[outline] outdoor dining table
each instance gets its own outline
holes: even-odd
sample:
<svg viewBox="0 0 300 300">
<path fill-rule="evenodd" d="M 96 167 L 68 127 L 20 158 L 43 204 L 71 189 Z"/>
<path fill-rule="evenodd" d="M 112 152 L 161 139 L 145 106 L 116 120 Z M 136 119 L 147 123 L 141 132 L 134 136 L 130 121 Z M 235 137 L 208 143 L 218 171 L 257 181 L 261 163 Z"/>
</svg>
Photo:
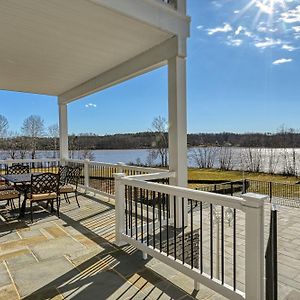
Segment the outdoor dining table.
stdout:
<svg viewBox="0 0 300 300">
<path fill-rule="evenodd" d="M 11 183 L 15 186 L 18 191 L 24 194 L 24 199 L 21 205 L 20 210 L 19 218 L 20 218 L 25 216 L 26 204 L 26 195 L 29 191 L 31 180 L 31 178 L 32 174 L 36 175 L 41 174 L 40 172 L 36 172 L 34 173 L 14 174 L 1 175 L 1 176 L 6 182 L 10 182 Z"/>
</svg>

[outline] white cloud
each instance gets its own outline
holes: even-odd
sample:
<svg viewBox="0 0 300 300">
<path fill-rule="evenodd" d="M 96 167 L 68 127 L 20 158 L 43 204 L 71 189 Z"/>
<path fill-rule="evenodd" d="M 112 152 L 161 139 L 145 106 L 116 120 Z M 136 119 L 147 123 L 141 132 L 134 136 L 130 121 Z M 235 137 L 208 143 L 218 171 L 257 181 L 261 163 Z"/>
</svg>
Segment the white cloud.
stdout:
<svg viewBox="0 0 300 300">
<path fill-rule="evenodd" d="M 245 36 L 250 37 L 254 37 L 254 34 L 252 32 L 245 30 L 244 33 Z"/>
<path fill-rule="evenodd" d="M 96 108 L 97 106 L 97 105 L 93 103 L 89 103 L 84 106 L 87 108 Z"/>
<path fill-rule="evenodd" d="M 282 43 L 282 41 L 278 39 L 276 40 L 275 40 L 271 38 L 266 38 L 262 41 L 258 41 L 254 44 L 255 46 L 255 47 L 259 48 L 264 49 L 268 47 L 272 47 L 277 45 L 281 45 Z"/>
<path fill-rule="evenodd" d="M 273 61 L 272 65 L 273 64 L 274 65 L 278 65 L 291 62 L 294 60 L 290 59 L 287 59 L 283 58 L 281 59 L 280 59 Z"/>
<path fill-rule="evenodd" d="M 203 25 L 198 25 L 196 28 L 199 30 L 203 29 Z"/>
<path fill-rule="evenodd" d="M 238 27 L 235 32 L 235 35 L 239 35 L 244 28 L 242 26 L 238 26 Z"/>
<path fill-rule="evenodd" d="M 299 31 L 300 33 L 300 26 L 295 26 L 291 28 L 293 29 L 293 30 L 298 33 Z"/>
<path fill-rule="evenodd" d="M 224 33 L 229 32 L 233 30 L 230 24 L 226 23 L 225 22 L 223 27 L 210 28 L 212 29 L 207 29 L 208 33 L 208 35 L 212 35 L 216 33 Z"/>
<path fill-rule="evenodd" d="M 243 40 L 239 39 L 234 39 L 231 37 L 229 37 L 227 42 L 226 43 L 227 45 L 232 46 L 238 47 L 239 46 L 243 43 Z"/>
<path fill-rule="evenodd" d="M 285 50 L 292 52 L 292 51 L 296 50 L 296 48 L 292 46 L 285 44 L 283 46 L 282 44 L 282 49 Z"/>
<path fill-rule="evenodd" d="M 219 8 L 221 8 L 223 5 L 219 2 L 221 1 L 212 1 L 211 3 L 214 7 Z"/>
<path fill-rule="evenodd" d="M 264 3 L 260 1 L 256 1 L 255 4 L 256 7 L 259 8 L 260 11 L 267 14 L 271 14 L 269 15 L 273 14 L 274 11 L 272 6 L 269 6 Z"/>
<path fill-rule="evenodd" d="M 280 18 L 283 22 L 288 23 L 293 23 L 300 22 L 300 6 L 299 4 L 296 8 L 288 10 L 288 11 L 282 13 Z"/>
<path fill-rule="evenodd" d="M 235 9 L 234 14 L 239 14 L 240 12 L 240 10 L 236 10 Z"/>
</svg>

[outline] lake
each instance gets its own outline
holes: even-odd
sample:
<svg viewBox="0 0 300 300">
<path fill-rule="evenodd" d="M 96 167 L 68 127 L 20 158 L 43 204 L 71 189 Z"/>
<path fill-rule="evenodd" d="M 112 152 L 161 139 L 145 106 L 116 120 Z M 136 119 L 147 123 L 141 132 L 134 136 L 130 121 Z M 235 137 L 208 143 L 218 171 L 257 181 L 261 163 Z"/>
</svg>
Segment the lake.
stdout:
<svg viewBox="0 0 300 300">
<path fill-rule="evenodd" d="M 230 163 L 232 169 L 249 170 L 255 171 L 257 169 L 264 172 L 282 173 L 284 171 L 292 172 L 300 170 L 300 148 L 293 149 L 289 148 L 281 149 L 260 148 L 218 147 L 195 147 L 188 150 L 188 163 L 189 167 L 199 167 L 199 165 L 209 164 L 214 168 L 219 168 L 221 163 Z M 131 163 L 136 164 L 136 163 L 149 164 L 149 149 L 127 149 L 125 150 L 95 150 L 91 151 L 93 160 L 102 162 L 113 163 L 123 162 L 127 164 Z M 48 158 L 53 157 L 53 151 L 37 151 L 37 158 Z M 80 158 L 82 159 L 82 153 L 77 151 L 73 154 L 75 159 Z M 0 158 L 3 159 L 8 158 L 8 153 L 2 151 L 0 154 Z M 159 159 L 155 159 L 153 163 L 159 164 Z"/>
</svg>

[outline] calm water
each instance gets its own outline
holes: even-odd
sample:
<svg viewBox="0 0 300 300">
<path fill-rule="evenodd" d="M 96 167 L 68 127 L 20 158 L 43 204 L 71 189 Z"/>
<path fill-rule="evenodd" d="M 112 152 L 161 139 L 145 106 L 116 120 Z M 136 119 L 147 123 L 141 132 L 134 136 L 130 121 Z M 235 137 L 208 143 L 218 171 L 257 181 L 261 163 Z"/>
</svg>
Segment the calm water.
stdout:
<svg viewBox="0 0 300 300">
<path fill-rule="evenodd" d="M 244 169 L 255 168 L 259 163 L 260 170 L 266 172 L 270 172 L 272 168 L 274 173 L 279 173 L 288 168 L 295 168 L 300 171 L 300 149 L 278 149 L 252 148 L 248 149 L 244 148 L 227 148 L 231 156 L 232 169 Z M 138 163 L 149 164 L 149 149 L 133 149 L 131 150 L 97 150 L 91 151 L 93 160 L 102 162 L 115 163 L 121 162 L 129 164 L 130 163 L 136 164 Z M 214 168 L 218 168 L 220 165 L 220 157 L 224 158 L 224 154 L 220 148 L 206 147 L 208 148 L 190 148 L 188 154 L 188 165 L 191 167 L 199 167 L 195 159 L 195 153 L 200 161 L 208 160 L 207 157 L 210 157 Z M 37 158 L 53 158 L 53 151 L 37 151 Z M 0 159 L 4 159 L 8 157 L 8 153 L 2 151 L 0 154 Z M 75 151 L 74 156 L 75 159 L 79 158 L 82 159 L 82 153 L 76 152 Z M 159 163 L 159 159 L 155 159 L 153 163 Z"/>
</svg>

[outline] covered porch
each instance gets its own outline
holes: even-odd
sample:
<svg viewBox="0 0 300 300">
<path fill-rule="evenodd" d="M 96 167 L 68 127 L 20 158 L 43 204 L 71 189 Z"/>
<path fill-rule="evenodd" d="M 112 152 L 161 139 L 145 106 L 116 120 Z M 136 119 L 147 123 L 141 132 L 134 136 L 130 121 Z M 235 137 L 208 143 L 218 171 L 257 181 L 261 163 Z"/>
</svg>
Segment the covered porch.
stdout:
<svg viewBox="0 0 300 300">
<path fill-rule="evenodd" d="M 81 185 L 83 206 L 73 209 L 72 204 L 62 207 L 62 218 L 49 217 L 29 226 L 24 222 L 10 221 L 4 225 L 1 248 L 4 252 L 2 270 L 5 289 L 16 297 L 37 299 L 37 294 L 41 292 L 41 299 L 60 297 L 87 299 L 86 293 L 91 293 L 91 299 L 103 294 L 105 298 L 117 299 L 164 298 L 183 299 L 196 296 L 200 299 L 264 299 L 264 198 L 253 195 L 238 197 L 211 194 L 187 189 L 186 54 L 186 44 L 189 33 L 190 20 L 186 13 L 186 1 L 133 0 L 94 0 L 35 1 L 31 0 L 17 1 L 12 0 L 0 3 L 0 38 L 5 42 L 0 49 L 0 68 L 7 71 L 0 74 L 0 89 L 57 96 L 60 137 L 60 160 L 18 161 L 29 165 L 31 172 L 42 169 L 57 172 L 60 165 L 81 166 Z M 169 170 L 163 170 L 69 159 L 68 138 L 68 104 L 81 98 L 164 65 L 168 65 Z M 217 208 L 222 220 L 221 239 L 215 230 L 213 212 Z M 227 208 L 231 210 L 233 217 L 233 226 L 225 224 L 224 213 Z M 17 164 L 17 160 L 0 162 L 4 165 Z M 156 258 L 147 265 L 149 256 Z M 175 287 L 174 282 L 183 288 Z M 221 295 L 217 297 L 212 290 Z"/>
</svg>

